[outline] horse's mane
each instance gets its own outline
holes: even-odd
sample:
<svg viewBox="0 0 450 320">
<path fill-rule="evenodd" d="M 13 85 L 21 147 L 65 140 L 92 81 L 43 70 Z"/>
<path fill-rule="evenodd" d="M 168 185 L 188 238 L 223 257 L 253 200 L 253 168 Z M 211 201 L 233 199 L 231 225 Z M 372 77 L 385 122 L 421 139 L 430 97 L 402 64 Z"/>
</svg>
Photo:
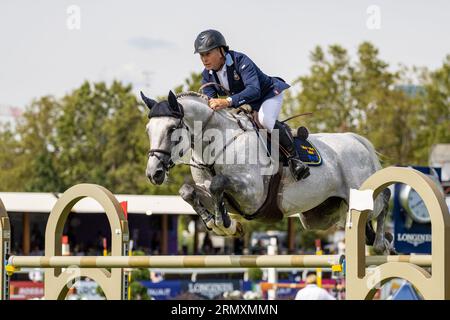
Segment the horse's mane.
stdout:
<svg viewBox="0 0 450 320">
<path fill-rule="evenodd" d="M 206 104 L 208 101 L 208 96 L 205 96 L 207 95 L 192 91 L 185 91 L 187 92 L 182 92 L 176 95 L 177 100 L 179 98 L 191 97 L 203 99 Z"/>
<path fill-rule="evenodd" d="M 182 98 L 194 98 L 204 104 L 208 107 L 208 103 L 209 97 L 204 94 L 192 91 L 187 91 L 177 94 L 176 97 L 177 99 Z M 235 122 L 237 117 L 238 118 L 242 121 L 246 122 L 249 119 L 243 114 L 236 114 L 232 117 L 231 111 L 226 109 L 223 109 L 216 112 L 220 114 L 229 120 Z"/>
</svg>

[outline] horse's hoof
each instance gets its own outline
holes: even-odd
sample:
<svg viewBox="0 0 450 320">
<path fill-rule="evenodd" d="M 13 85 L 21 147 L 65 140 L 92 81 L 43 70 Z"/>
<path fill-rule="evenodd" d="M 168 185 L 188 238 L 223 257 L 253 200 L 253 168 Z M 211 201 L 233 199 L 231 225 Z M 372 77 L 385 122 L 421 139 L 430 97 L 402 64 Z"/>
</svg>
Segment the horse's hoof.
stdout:
<svg viewBox="0 0 450 320">
<path fill-rule="evenodd" d="M 392 247 L 389 249 L 390 255 L 398 255 L 398 253 L 394 247 Z"/>
<path fill-rule="evenodd" d="M 393 233 L 387 232 L 385 232 L 385 239 L 387 239 L 389 243 L 393 243 L 394 238 L 392 234 Z"/>
<path fill-rule="evenodd" d="M 388 241 L 387 239 L 382 239 L 380 242 L 376 243 L 374 243 L 373 248 L 374 253 L 377 255 L 389 255 L 390 249 L 392 247 Z"/>
<path fill-rule="evenodd" d="M 385 232 L 385 238 L 386 240 L 389 244 L 388 248 L 390 256 L 391 255 L 398 255 L 398 253 L 394 247 L 394 238 L 391 232 Z"/>
</svg>

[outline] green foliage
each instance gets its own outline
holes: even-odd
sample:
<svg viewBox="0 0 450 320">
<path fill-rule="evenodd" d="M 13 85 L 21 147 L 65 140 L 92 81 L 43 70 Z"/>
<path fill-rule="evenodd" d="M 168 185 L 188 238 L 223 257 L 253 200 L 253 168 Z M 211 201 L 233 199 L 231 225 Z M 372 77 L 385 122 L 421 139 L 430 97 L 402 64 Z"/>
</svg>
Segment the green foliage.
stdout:
<svg viewBox="0 0 450 320">
<path fill-rule="evenodd" d="M 20 190 L 21 186 L 19 177 L 20 173 L 18 166 L 18 164 L 20 161 L 19 157 L 21 156 L 20 152 L 19 145 L 14 136 L 14 132 L 11 130 L 10 126 L 6 126 L 2 129 L 0 129 L 0 190 L 9 191 L 13 191 Z"/>
<path fill-rule="evenodd" d="M 189 77 L 185 79 L 184 83 L 180 85 L 175 88 L 175 93 L 177 93 L 189 91 L 193 91 L 198 92 L 201 86 L 201 83 L 202 77 L 201 73 L 191 73 Z"/>
<path fill-rule="evenodd" d="M 129 284 L 130 288 L 131 300 L 150 300 L 150 297 L 147 292 L 147 288 L 140 283 L 140 281 L 146 281 L 150 280 L 150 273 L 149 269 L 145 268 L 139 269 L 133 269 L 131 273 L 131 281 Z M 135 251 L 131 254 L 134 256 L 144 256 L 146 252 L 140 251 Z"/>
<path fill-rule="evenodd" d="M 357 61 L 351 62 L 346 50 L 337 45 L 329 46 L 327 55 L 321 47 L 316 47 L 311 54 L 312 63 L 309 74 L 299 77 L 295 83 L 300 89 L 296 97 L 288 96 L 288 109 L 293 113 L 313 112 L 313 116 L 295 119 L 290 123 L 294 126 L 305 125 L 313 132 L 341 132 L 350 131 L 358 133 L 369 139 L 384 157 L 385 165 L 398 164 L 402 165 L 417 164 L 426 164 L 431 146 L 436 143 L 446 143 L 450 142 L 449 131 L 449 82 L 450 74 L 449 65 L 450 57 L 446 58 L 442 67 L 432 72 L 426 70 L 420 75 L 415 67 L 411 72 L 404 67 L 396 72 L 390 71 L 389 65 L 378 57 L 379 52 L 372 44 L 365 42 L 358 47 Z M 413 79 L 421 78 L 421 83 L 413 85 Z M 411 87 L 417 89 L 415 94 L 411 94 Z"/>
<path fill-rule="evenodd" d="M 313 253 L 316 249 L 315 242 L 317 239 L 321 239 L 323 244 L 324 242 L 325 244 L 326 240 L 327 231 L 307 230 L 303 230 L 305 229 L 301 228 L 302 230 L 299 231 L 298 236 L 299 234 L 298 241 L 299 246 L 303 251 Z"/>
<path fill-rule="evenodd" d="M 423 159 L 427 158 L 429 154 L 429 147 L 436 143 L 450 143 L 450 55 L 447 55 L 442 66 L 438 69 L 432 72 L 425 70 L 422 75 L 422 79 L 424 88 L 424 93 L 419 92 L 419 98 L 422 102 L 420 116 L 418 117 L 416 126 L 421 129 L 417 134 L 419 144 L 414 151 L 413 157 L 424 164 Z"/>
<path fill-rule="evenodd" d="M 248 279 L 251 281 L 258 282 L 256 281 L 261 281 L 263 276 L 263 272 L 262 269 L 258 268 L 249 268 L 248 271 Z"/>
<path fill-rule="evenodd" d="M 136 281 L 134 281 L 130 284 L 131 292 L 131 300 L 149 300 L 152 298 L 148 295 L 147 291 L 147 288 L 140 283 Z"/>
<path fill-rule="evenodd" d="M 91 84 L 85 81 L 82 86 L 59 100 L 52 97 L 43 97 L 34 101 L 26 110 L 23 117 L 17 125 L 14 133 L 9 127 L 0 132 L 0 148 L 2 152 L 0 176 L 0 190 L 19 191 L 62 192 L 76 183 L 94 183 L 102 185 L 115 193 L 156 194 L 177 194 L 178 189 L 189 174 L 188 167 L 178 167 L 173 170 L 169 178 L 170 184 L 156 187 L 150 184 L 144 174 L 147 160 L 148 137 L 145 133 L 145 127 L 148 120 L 146 116 L 146 108 L 138 102 L 130 86 L 124 86 L 118 82 L 113 82 L 109 87 L 104 83 Z"/>
</svg>

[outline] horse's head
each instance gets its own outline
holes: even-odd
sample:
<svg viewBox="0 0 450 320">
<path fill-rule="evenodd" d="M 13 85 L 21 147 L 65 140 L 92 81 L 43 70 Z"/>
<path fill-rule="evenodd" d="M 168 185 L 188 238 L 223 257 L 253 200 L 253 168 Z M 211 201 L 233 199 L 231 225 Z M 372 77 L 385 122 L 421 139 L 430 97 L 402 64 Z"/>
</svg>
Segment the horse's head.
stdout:
<svg viewBox="0 0 450 320">
<path fill-rule="evenodd" d="M 157 102 L 147 97 L 141 92 L 141 96 L 144 102 L 149 109 L 149 119 L 146 129 L 150 142 L 150 148 L 148 156 L 148 161 L 146 169 L 146 176 L 150 179 L 151 183 L 159 185 L 163 183 L 168 172 L 174 164 L 172 156 L 172 149 L 178 142 L 172 140 L 172 135 L 175 130 L 183 127 L 183 120 L 184 112 L 183 108 L 178 102 L 174 93 L 170 91 L 167 100 Z"/>
</svg>

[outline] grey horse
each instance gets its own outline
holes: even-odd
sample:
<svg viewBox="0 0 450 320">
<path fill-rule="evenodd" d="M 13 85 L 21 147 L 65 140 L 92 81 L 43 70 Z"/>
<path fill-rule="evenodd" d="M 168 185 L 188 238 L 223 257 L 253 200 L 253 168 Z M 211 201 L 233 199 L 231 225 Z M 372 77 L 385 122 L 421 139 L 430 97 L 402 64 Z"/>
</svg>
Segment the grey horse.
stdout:
<svg viewBox="0 0 450 320">
<path fill-rule="evenodd" d="M 266 139 L 255 130 L 247 114 L 231 109 L 213 110 L 208 107 L 208 98 L 201 94 L 190 92 L 175 95 L 170 91 L 167 100 L 157 102 L 141 93 L 141 97 L 149 110 L 149 120 L 146 129 L 150 142 L 150 150 L 145 174 L 153 184 L 159 185 L 165 182 L 170 168 L 190 153 L 190 165 L 194 184 L 184 184 L 179 191 L 182 198 L 189 203 L 198 214 L 208 230 L 220 236 L 242 236 L 244 232 L 243 223 L 248 219 L 253 219 L 253 215 L 265 202 L 268 195 L 270 175 L 267 168 L 272 168 L 271 173 L 279 172 L 281 176 L 277 190 L 279 210 L 284 218 L 298 213 L 305 229 L 325 230 L 335 225 L 344 227 L 348 208 L 350 188 L 357 189 L 368 177 L 381 168 L 377 155 L 371 143 L 363 137 L 353 133 L 327 133 L 311 134 L 308 139 L 320 152 L 323 163 L 319 166 L 310 166 L 310 177 L 296 182 L 287 167 L 279 166 L 277 171 L 278 158 L 276 150 L 269 153 Z M 384 231 L 385 219 L 387 214 L 390 195 L 388 188 L 375 199 L 373 213 L 366 227 L 366 244 L 372 245 L 377 254 L 395 253 L 392 243 L 392 235 Z M 258 161 L 236 161 L 237 158 L 248 160 L 251 154 Z M 220 146 L 211 148 L 213 140 L 221 142 Z M 226 161 L 218 161 L 219 156 L 226 157 Z M 372 228 L 372 220 L 376 220 L 376 228 Z M 222 139 L 223 132 L 227 132 L 227 137 Z"/>
</svg>

